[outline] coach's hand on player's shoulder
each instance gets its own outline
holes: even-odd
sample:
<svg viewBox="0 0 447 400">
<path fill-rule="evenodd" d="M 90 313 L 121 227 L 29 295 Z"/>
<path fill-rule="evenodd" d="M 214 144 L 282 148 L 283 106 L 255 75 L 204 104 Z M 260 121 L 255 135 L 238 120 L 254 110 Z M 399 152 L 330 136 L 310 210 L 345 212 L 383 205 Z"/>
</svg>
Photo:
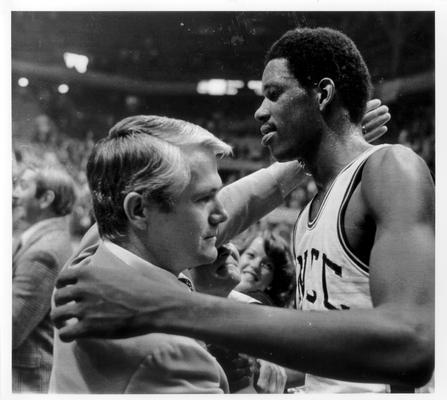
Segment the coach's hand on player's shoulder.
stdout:
<svg viewBox="0 0 447 400">
<path fill-rule="evenodd" d="M 378 139 L 386 133 L 388 129 L 386 125 L 385 125 L 391 118 L 388 107 L 386 105 L 382 105 L 381 101 L 378 99 L 369 100 L 366 106 L 366 111 L 361 123 L 362 127 L 362 131 L 366 140 L 370 143 Z"/>
<path fill-rule="evenodd" d="M 207 349 L 216 359 L 223 369 L 227 378 L 230 390 L 230 393 L 236 393 L 248 387 L 251 383 L 251 378 L 253 374 L 254 366 L 254 359 L 248 356 L 233 351 L 221 346 L 211 344 L 207 344 Z"/>
<path fill-rule="evenodd" d="M 281 394 L 284 393 L 287 379 L 287 375 L 285 369 L 282 367 L 273 363 L 260 359 L 257 360 L 259 366 L 257 375 L 255 373 L 254 386 L 255 390 L 259 393 Z"/>
<path fill-rule="evenodd" d="M 156 312 L 161 304 L 170 305 L 169 300 L 176 299 L 183 293 L 188 294 L 185 285 L 179 282 L 175 276 L 168 272 L 156 267 L 150 269 L 144 268 L 131 267 L 124 269 L 111 265 L 106 268 L 98 265 L 91 266 L 91 258 L 87 258 L 75 266 L 64 269 L 58 277 L 51 316 L 54 324 L 58 330 L 61 340 L 68 341 L 83 337 L 122 338 L 134 336 L 156 330 L 157 324 Z M 144 329 L 140 326 L 144 319 Z"/>
</svg>

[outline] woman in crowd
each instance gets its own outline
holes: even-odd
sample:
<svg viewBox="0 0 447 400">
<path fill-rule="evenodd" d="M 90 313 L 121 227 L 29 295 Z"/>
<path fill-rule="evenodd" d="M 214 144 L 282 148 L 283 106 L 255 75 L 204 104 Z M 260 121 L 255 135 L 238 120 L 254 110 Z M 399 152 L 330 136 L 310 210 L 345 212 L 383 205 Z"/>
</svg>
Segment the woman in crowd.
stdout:
<svg viewBox="0 0 447 400">
<path fill-rule="evenodd" d="M 290 307 L 293 303 L 294 293 L 296 284 L 295 277 L 295 272 L 289 247 L 285 240 L 280 236 L 269 230 L 265 230 L 260 232 L 256 232 L 245 240 L 242 246 L 239 267 L 241 279 L 240 283 L 235 287 L 235 291 L 242 293 L 252 298 L 265 305 L 281 307 Z"/>
</svg>

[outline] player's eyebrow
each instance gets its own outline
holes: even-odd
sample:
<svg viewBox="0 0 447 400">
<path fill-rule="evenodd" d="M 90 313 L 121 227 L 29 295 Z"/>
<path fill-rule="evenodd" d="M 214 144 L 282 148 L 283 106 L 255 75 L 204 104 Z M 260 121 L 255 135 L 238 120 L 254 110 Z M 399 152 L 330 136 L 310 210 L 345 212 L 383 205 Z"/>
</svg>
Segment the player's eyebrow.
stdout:
<svg viewBox="0 0 447 400">
<path fill-rule="evenodd" d="M 276 83 L 274 82 L 269 82 L 271 81 L 267 82 L 267 83 L 262 85 L 262 89 L 265 90 L 266 90 L 272 87 L 276 87 L 280 86 Z"/>
<path fill-rule="evenodd" d="M 272 82 L 267 82 L 266 84 L 262 86 L 262 90 L 263 96 L 269 90 L 273 88 L 278 88 L 281 86 L 276 83 Z"/>
<path fill-rule="evenodd" d="M 262 84 L 263 88 L 267 88 L 271 86 L 280 87 L 282 86 L 289 81 L 296 81 L 297 79 L 292 75 L 285 73 L 281 73 L 283 74 L 271 76 L 265 83 Z"/>
</svg>

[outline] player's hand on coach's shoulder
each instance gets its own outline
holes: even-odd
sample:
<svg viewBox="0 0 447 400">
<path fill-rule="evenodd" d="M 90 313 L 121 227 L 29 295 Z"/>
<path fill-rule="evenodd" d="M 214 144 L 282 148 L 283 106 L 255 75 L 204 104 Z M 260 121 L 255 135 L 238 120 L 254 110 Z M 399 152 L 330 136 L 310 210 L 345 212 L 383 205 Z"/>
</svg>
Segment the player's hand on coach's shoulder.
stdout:
<svg viewBox="0 0 447 400">
<path fill-rule="evenodd" d="M 169 308 L 170 300 L 179 299 L 183 293 L 189 295 L 186 286 L 178 281 L 175 276 L 168 272 L 156 267 L 150 269 L 133 267 L 122 269 L 112 265 L 105 268 L 98 265 L 91 266 L 91 257 L 85 259 L 80 263 L 63 270 L 57 280 L 51 317 L 55 326 L 59 329 L 59 335 L 62 341 L 69 341 L 83 337 L 122 338 L 148 333 L 151 329 L 155 331 L 157 326 L 156 312 L 162 303 Z M 144 331 L 140 326 L 140 319 L 144 319 Z M 148 314 L 152 315 L 148 319 L 144 318 Z"/>
</svg>

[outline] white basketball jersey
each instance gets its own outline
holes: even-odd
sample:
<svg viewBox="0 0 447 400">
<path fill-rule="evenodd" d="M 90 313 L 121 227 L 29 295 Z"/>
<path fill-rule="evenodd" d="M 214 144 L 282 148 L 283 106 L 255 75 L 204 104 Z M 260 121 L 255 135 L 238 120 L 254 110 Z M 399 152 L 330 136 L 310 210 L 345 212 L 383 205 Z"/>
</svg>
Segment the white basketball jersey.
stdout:
<svg viewBox="0 0 447 400">
<path fill-rule="evenodd" d="M 322 311 L 372 308 L 372 304 L 369 286 L 369 267 L 354 255 L 346 241 L 344 235 L 343 223 L 346 206 L 361 176 L 361 170 L 364 163 L 371 154 L 386 145 L 371 147 L 359 156 L 343 169 L 334 180 L 327 193 L 315 218 L 310 221 L 310 208 L 311 202 L 304 208 L 295 225 L 293 236 L 293 246 L 294 258 L 297 268 L 297 308 L 306 311 Z M 334 393 L 365 392 L 389 392 L 389 386 L 382 384 L 369 384 L 340 381 L 306 374 L 304 392 L 330 392 Z"/>
</svg>

